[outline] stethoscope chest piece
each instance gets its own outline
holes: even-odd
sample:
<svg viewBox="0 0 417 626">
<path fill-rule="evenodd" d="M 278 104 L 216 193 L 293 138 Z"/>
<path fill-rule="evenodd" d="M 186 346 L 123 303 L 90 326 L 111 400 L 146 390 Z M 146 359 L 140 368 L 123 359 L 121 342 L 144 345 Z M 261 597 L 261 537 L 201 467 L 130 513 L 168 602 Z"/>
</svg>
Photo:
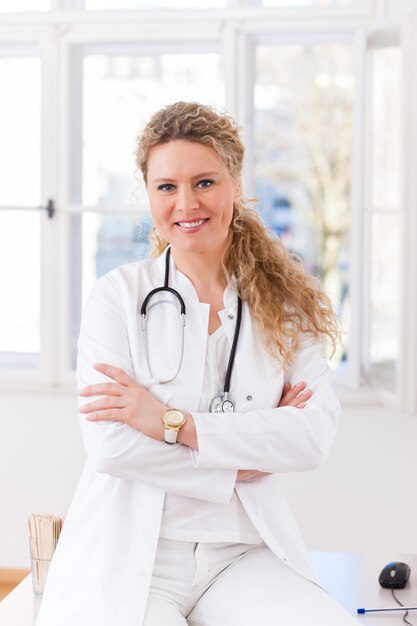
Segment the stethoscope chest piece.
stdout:
<svg viewBox="0 0 417 626">
<path fill-rule="evenodd" d="M 210 404 L 210 412 L 223 413 L 231 412 L 231 413 L 235 411 L 235 405 L 230 399 L 226 398 L 224 394 L 214 397 Z"/>
</svg>

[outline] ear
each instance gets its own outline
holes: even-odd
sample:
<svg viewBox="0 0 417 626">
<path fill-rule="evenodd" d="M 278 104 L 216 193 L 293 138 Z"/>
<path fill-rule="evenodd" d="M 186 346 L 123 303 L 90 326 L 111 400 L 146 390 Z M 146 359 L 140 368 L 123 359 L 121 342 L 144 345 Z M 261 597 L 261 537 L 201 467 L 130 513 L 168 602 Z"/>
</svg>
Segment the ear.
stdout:
<svg viewBox="0 0 417 626">
<path fill-rule="evenodd" d="M 235 202 L 240 199 L 242 192 L 242 181 L 241 177 L 240 177 L 235 180 L 235 191 L 234 202 Z"/>
</svg>

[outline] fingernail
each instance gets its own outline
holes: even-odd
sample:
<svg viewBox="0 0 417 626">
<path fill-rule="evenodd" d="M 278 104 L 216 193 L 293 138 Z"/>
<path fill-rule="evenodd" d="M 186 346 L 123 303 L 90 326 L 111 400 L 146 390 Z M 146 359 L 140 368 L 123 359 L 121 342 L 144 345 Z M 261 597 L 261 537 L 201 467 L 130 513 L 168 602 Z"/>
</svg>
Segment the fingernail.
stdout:
<svg viewBox="0 0 417 626">
<path fill-rule="evenodd" d="M 92 363 L 93 367 L 100 367 L 104 364 L 98 363 L 93 363 L 93 365 Z"/>
</svg>

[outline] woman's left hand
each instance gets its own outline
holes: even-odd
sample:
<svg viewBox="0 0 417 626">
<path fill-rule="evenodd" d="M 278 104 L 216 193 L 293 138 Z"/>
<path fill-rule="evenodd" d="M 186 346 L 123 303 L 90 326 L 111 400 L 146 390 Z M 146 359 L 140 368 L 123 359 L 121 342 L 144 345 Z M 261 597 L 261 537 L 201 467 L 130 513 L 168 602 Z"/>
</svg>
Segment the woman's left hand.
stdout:
<svg viewBox="0 0 417 626">
<path fill-rule="evenodd" d="M 289 383 L 285 383 L 283 387 L 282 394 L 278 407 L 289 406 L 302 409 L 306 407 L 306 402 L 310 399 L 313 393 L 311 389 L 305 390 L 306 384 L 303 380 L 297 384 L 293 386 Z"/>
<path fill-rule="evenodd" d="M 88 415 L 87 420 L 92 421 L 114 421 L 123 422 L 153 438 L 163 441 L 164 437 L 164 430 L 161 416 L 167 407 L 153 396 L 145 387 L 137 383 L 122 369 L 106 364 L 94 364 L 93 367 L 115 381 L 115 383 L 99 383 L 88 386 L 78 392 L 82 397 L 103 395 L 103 397 L 85 405 L 80 409 L 80 413 Z"/>
</svg>

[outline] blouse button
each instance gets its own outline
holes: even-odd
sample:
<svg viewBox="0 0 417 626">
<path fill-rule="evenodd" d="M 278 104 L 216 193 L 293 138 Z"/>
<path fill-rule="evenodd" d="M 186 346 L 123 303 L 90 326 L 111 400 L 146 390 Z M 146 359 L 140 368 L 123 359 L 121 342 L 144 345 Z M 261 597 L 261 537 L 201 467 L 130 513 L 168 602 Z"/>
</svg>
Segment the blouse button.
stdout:
<svg viewBox="0 0 417 626">
<path fill-rule="evenodd" d="M 228 319 L 233 320 L 234 319 L 234 315 L 232 314 L 228 314 Z"/>
<path fill-rule="evenodd" d="M 247 395 L 246 398 L 247 401 L 251 401 L 252 400 L 252 396 L 251 395 Z"/>
</svg>

